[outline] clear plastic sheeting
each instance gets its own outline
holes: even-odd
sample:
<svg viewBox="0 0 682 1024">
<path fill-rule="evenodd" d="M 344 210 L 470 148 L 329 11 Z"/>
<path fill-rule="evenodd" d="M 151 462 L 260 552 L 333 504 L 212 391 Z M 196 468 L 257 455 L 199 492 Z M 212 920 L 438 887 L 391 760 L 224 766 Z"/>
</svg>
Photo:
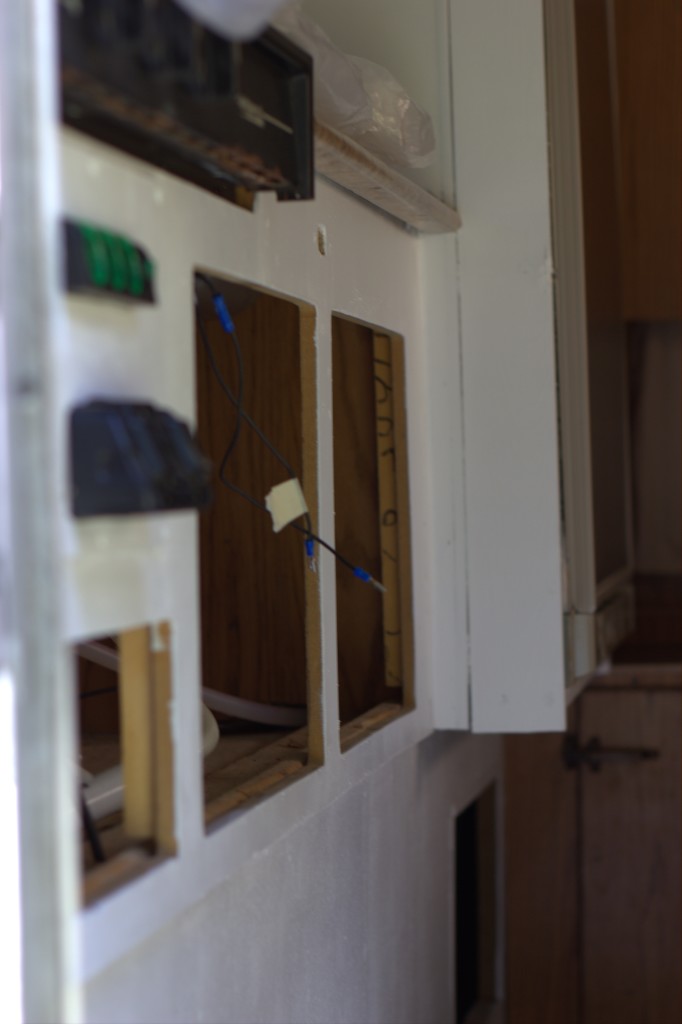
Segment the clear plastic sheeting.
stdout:
<svg viewBox="0 0 682 1024">
<path fill-rule="evenodd" d="M 274 20 L 274 25 L 312 55 L 314 62 L 314 91 L 315 115 L 319 121 L 352 139 L 390 165 L 400 168 L 423 168 L 432 163 L 435 157 L 436 143 L 431 117 L 415 103 L 402 86 L 387 69 L 366 59 L 345 54 L 334 45 L 323 29 L 302 12 L 297 2 L 281 10 Z"/>
<path fill-rule="evenodd" d="M 276 11 L 284 5 L 285 0 L 178 0 L 179 4 L 188 12 L 214 31 L 229 39 L 242 40 L 254 38 L 265 28 Z"/>
</svg>

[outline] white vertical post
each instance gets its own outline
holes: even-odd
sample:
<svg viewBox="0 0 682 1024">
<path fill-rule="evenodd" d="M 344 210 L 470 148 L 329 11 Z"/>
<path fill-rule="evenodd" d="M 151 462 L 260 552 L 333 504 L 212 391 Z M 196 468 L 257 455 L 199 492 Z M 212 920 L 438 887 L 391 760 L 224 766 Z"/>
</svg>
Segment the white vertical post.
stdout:
<svg viewBox="0 0 682 1024">
<path fill-rule="evenodd" d="M 16 716 L 24 1018 L 28 1021 L 77 1022 L 80 1017 L 79 990 L 76 980 L 77 870 L 78 811 L 75 798 L 74 717 L 70 661 L 60 642 L 60 595 L 55 516 L 57 488 L 53 458 L 52 368 L 55 355 L 55 311 L 58 283 L 58 238 L 59 192 L 57 154 L 57 84 L 55 22 L 56 5 L 50 0 L 24 0 L 0 5 L 0 148 L 2 180 L 0 267 L 5 385 L 0 400 L 5 408 L 7 431 L 7 490 L 9 545 L 4 553 L 2 582 L 9 671 L 16 687 Z"/>
<path fill-rule="evenodd" d="M 457 204 L 463 222 L 458 236 L 464 420 L 466 512 L 471 672 L 472 726 L 475 731 L 527 731 L 563 728 L 565 712 L 558 419 L 543 7 L 541 0 L 453 0 L 453 82 Z"/>
</svg>

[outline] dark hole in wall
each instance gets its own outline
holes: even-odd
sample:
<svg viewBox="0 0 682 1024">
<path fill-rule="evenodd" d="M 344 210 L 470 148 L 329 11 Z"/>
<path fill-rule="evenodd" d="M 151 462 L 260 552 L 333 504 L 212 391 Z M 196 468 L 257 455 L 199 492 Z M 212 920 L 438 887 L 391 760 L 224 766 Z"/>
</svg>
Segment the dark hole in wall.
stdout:
<svg viewBox="0 0 682 1024">
<path fill-rule="evenodd" d="M 478 807 L 475 801 L 457 817 L 456 824 L 456 1023 L 461 1024 L 478 1000 L 479 949 L 477 828 L 478 820 Z"/>
<path fill-rule="evenodd" d="M 455 826 L 456 857 L 455 874 L 455 953 L 456 993 L 455 1024 L 463 1024 L 478 1004 L 492 1004 L 496 998 L 495 983 L 496 919 L 495 902 L 495 787 L 491 786 L 457 816 Z"/>
</svg>

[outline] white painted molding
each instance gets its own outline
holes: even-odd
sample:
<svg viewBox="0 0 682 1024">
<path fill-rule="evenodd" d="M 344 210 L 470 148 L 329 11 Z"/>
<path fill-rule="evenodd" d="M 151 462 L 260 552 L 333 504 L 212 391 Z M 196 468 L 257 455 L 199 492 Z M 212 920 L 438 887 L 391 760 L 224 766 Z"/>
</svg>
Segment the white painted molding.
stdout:
<svg viewBox="0 0 682 1024">
<path fill-rule="evenodd" d="M 549 182 L 543 12 L 540 0 L 463 0 L 453 8 L 453 92 L 455 105 L 457 205 L 464 223 L 458 234 L 463 374 L 465 467 L 471 667 L 472 725 L 477 731 L 526 731 L 563 728 L 565 719 L 558 420 L 557 415 L 552 243 Z"/>
</svg>

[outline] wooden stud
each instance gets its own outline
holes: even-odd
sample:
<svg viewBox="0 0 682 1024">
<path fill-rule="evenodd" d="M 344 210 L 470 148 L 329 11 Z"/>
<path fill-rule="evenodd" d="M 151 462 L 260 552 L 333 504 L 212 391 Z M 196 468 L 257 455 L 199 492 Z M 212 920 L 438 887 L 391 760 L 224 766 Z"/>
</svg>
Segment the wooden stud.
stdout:
<svg viewBox="0 0 682 1024">
<path fill-rule="evenodd" d="M 174 811 L 174 764 L 171 728 L 172 679 L 171 666 L 171 633 L 169 624 L 165 622 L 150 629 L 152 675 L 153 725 L 153 776 L 154 834 L 157 852 L 176 853 Z"/>
<path fill-rule="evenodd" d="M 393 401 L 394 433 L 396 456 L 395 473 L 396 501 L 399 512 L 398 529 L 398 559 L 400 575 L 400 608 L 402 659 L 403 703 L 405 707 L 413 707 L 415 702 L 414 683 L 414 639 L 412 597 L 412 569 L 411 546 L 410 505 L 407 444 L 407 425 L 405 355 L 403 338 L 391 336 L 391 355 L 394 391 Z"/>
<path fill-rule="evenodd" d="M 317 498 L 318 490 L 317 468 L 318 464 L 316 360 L 315 335 L 316 323 L 315 310 L 311 307 L 299 307 L 300 362 L 302 437 L 302 482 L 314 529 L 318 518 Z M 308 756 L 310 763 L 321 764 L 324 759 L 322 684 L 321 611 L 319 573 L 311 572 L 306 564 L 304 573 L 305 609 L 305 634 L 308 724 Z"/>
<path fill-rule="evenodd" d="M 381 581 L 386 589 L 383 595 L 383 628 L 386 686 L 396 688 L 403 687 L 402 644 L 400 589 L 401 570 L 399 544 L 399 523 L 402 510 L 398 509 L 396 470 L 398 457 L 395 433 L 394 394 L 394 380 L 392 356 L 392 339 L 387 334 L 374 332 L 373 339 L 378 488 L 379 496 L 379 523 L 381 554 Z"/>
<path fill-rule="evenodd" d="M 123 632 L 119 637 L 120 667 L 119 685 L 121 724 L 121 739 L 124 791 L 124 827 L 127 834 L 134 839 L 150 839 L 154 837 L 153 767 L 153 749 L 150 740 L 153 735 L 153 711 L 149 632 L 145 626 Z"/>
</svg>

